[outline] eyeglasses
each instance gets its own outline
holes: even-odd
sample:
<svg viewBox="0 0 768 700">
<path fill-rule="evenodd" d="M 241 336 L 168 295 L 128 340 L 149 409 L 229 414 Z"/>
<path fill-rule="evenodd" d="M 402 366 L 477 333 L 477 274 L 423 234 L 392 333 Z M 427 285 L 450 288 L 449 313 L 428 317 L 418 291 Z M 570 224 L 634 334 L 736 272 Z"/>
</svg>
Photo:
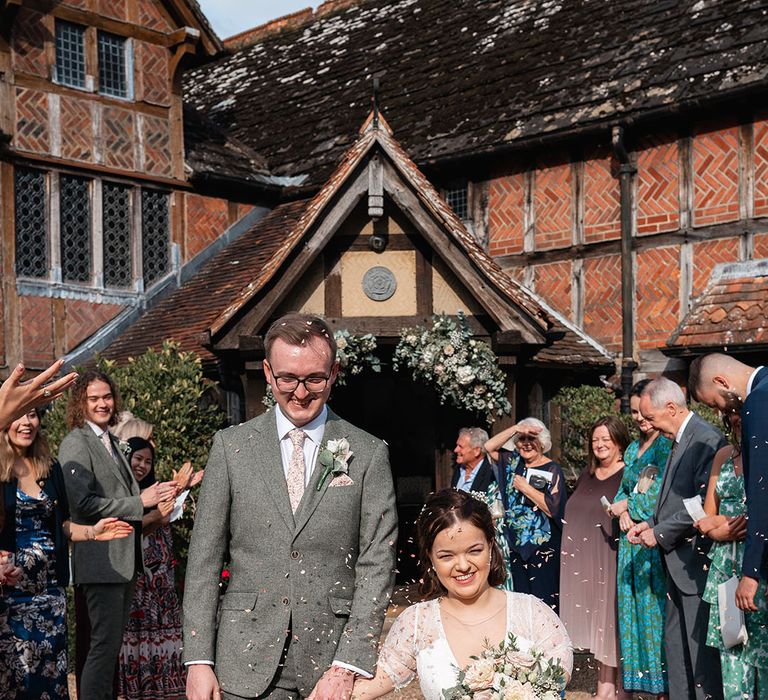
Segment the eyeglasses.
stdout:
<svg viewBox="0 0 768 700">
<path fill-rule="evenodd" d="M 321 393 L 326 387 L 330 378 L 327 376 L 312 376 L 301 379 L 293 376 L 279 376 L 273 375 L 278 389 L 282 392 L 292 392 L 296 390 L 301 383 L 307 392 L 312 393 Z"/>
</svg>

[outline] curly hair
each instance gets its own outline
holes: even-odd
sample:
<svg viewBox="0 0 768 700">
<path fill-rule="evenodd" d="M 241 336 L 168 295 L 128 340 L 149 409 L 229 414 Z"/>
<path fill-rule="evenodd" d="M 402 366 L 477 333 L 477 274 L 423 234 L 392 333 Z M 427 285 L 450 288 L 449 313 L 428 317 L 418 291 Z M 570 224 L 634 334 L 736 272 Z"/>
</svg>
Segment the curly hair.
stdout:
<svg viewBox="0 0 768 700">
<path fill-rule="evenodd" d="M 506 573 L 502 553 L 495 539 L 495 528 L 489 508 L 485 503 L 463 491 L 454 489 L 445 489 L 429 495 L 417 521 L 419 559 L 423 574 L 419 584 L 419 591 L 428 598 L 443 594 L 447 591 L 432 568 L 430 555 L 435 539 L 440 532 L 458 523 L 467 522 L 481 530 L 485 535 L 492 553 L 488 582 L 491 587 L 499 586 L 505 581 Z"/>
<path fill-rule="evenodd" d="M 110 388 L 114 401 L 114 410 L 109 422 L 110 427 L 116 425 L 118 421 L 118 415 L 122 409 L 122 404 L 119 392 L 113 380 L 106 374 L 98 370 L 90 369 L 82 373 L 77 379 L 74 384 L 69 397 L 66 414 L 67 424 L 70 429 L 84 427 L 86 420 L 87 396 L 87 388 L 92 382 L 99 381 L 106 383 Z"/>
</svg>

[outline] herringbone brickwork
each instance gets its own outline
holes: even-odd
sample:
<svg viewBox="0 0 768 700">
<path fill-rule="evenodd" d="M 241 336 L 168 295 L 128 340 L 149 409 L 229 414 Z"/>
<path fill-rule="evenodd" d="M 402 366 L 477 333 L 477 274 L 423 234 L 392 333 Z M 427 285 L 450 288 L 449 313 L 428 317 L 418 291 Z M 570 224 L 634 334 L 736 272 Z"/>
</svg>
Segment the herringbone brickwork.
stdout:
<svg viewBox="0 0 768 700">
<path fill-rule="evenodd" d="M 768 232 L 763 234 L 756 234 L 754 237 L 754 251 L 753 255 L 754 259 L 764 259 L 768 258 Z"/>
<path fill-rule="evenodd" d="M 570 246 L 573 240 L 572 227 L 572 177 L 570 163 L 536 170 L 534 182 L 535 231 L 535 245 L 537 250 L 542 250 Z"/>
<path fill-rule="evenodd" d="M 228 226 L 228 202 L 225 200 L 191 194 L 187 194 L 186 199 L 186 243 L 187 259 L 191 258 L 224 233 Z"/>
<path fill-rule="evenodd" d="M 93 129 L 93 121 L 90 103 L 80 99 L 65 96 L 61 96 L 60 101 L 61 127 L 61 153 L 62 157 L 73 160 L 86 161 L 91 161 L 93 157 L 94 136 Z"/>
<path fill-rule="evenodd" d="M 709 281 L 712 272 L 716 264 L 721 263 L 738 261 L 739 251 L 739 239 L 735 237 L 695 243 L 693 247 L 693 295 L 697 296 L 703 291 Z"/>
<path fill-rule="evenodd" d="M 489 217 L 488 221 L 489 253 L 494 256 L 519 253 L 523 251 L 524 217 L 524 187 L 522 174 L 513 174 L 491 180 L 489 187 Z"/>
<path fill-rule="evenodd" d="M 97 4 L 99 13 L 105 16 L 124 21 L 127 19 L 128 0 L 98 0 Z"/>
<path fill-rule="evenodd" d="M 242 219 L 245 215 L 249 213 L 254 207 L 253 205 L 240 203 L 238 206 L 238 211 L 237 215 L 238 219 Z"/>
<path fill-rule="evenodd" d="M 646 144 L 637 152 L 637 235 L 644 235 L 677 230 L 680 224 L 679 185 L 679 151 L 677 142 L 673 140 L 667 142 Z"/>
<path fill-rule="evenodd" d="M 168 31 L 174 28 L 168 21 L 159 6 L 162 4 L 155 0 L 138 0 L 139 14 L 139 22 L 142 26 L 161 31 Z"/>
<path fill-rule="evenodd" d="M 620 192 L 619 181 L 612 172 L 612 160 L 608 157 L 589 159 L 584 163 L 584 237 L 586 242 L 595 242 L 619 238 L 620 234 Z"/>
<path fill-rule="evenodd" d="M 510 277 L 522 285 L 525 269 L 526 268 L 521 267 L 514 267 L 505 269 L 505 273 Z"/>
<path fill-rule="evenodd" d="M 135 157 L 134 152 L 136 140 L 134 113 L 126 109 L 107 107 L 103 109 L 102 128 L 102 139 L 105 165 L 125 170 L 135 170 Z"/>
<path fill-rule="evenodd" d="M 92 4 L 91 0 L 67 0 L 66 3 L 67 5 L 84 9 L 90 9 L 91 4 Z"/>
<path fill-rule="evenodd" d="M 168 51 L 165 47 L 137 41 L 136 51 L 137 55 L 137 64 L 139 68 L 139 84 L 140 88 L 137 96 L 139 100 L 163 106 L 170 106 L 170 97 Z"/>
<path fill-rule="evenodd" d="M 172 158 L 170 144 L 170 129 L 168 120 L 164 118 L 145 116 L 143 120 L 144 136 L 143 142 L 144 146 L 144 170 L 152 174 L 168 176 L 172 176 Z"/>
<path fill-rule="evenodd" d="M 28 369 L 41 369 L 50 365 L 54 358 L 53 316 L 52 309 L 52 300 L 44 297 L 22 296 L 20 300 L 21 325 L 22 329 L 22 350 L 23 362 Z"/>
<path fill-rule="evenodd" d="M 48 98 L 46 92 L 16 87 L 16 124 L 15 145 L 19 150 L 23 150 L 46 154 L 50 153 L 50 133 L 48 121 Z"/>
<path fill-rule="evenodd" d="M 65 351 L 69 352 L 86 340 L 121 311 L 124 307 L 117 305 L 92 303 L 84 301 L 71 299 L 66 301 L 65 310 Z"/>
<path fill-rule="evenodd" d="M 18 73 L 28 73 L 44 78 L 48 78 L 48 71 L 45 52 L 45 45 L 46 39 L 50 39 L 51 32 L 46 25 L 45 16 L 33 10 L 20 6 L 13 26 L 12 45 L 14 70 Z"/>
<path fill-rule="evenodd" d="M 739 144 L 737 128 L 733 127 L 709 132 L 696 134 L 693 141 L 694 204 L 694 225 L 703 226 L 735 220 L 739 219 Z"/>
<path fill-rule="evenodd" d="M 679 322 L 680 253 L 678 245 L 640 251 L 637 255 L 637 263 L 635 284 L 636 290 L 636 343 L 642 349 L 655 348 L 664 344 Z"/>
<path fill-rule="evenodd" d="M 768 120 L 759 120 L 754 123 L 754 210 L 755 216 L 768 216 Z"/>
<path fill-rule="evenodd" d="M 613 350 L 618 349 L 621 337 L 621 280 L 620 259 L 617 255 L 584 259 L 584 330 Z"/>
<path fill-rule="evenodd" d="M 572 261 L 567 261 L 543 264 L 535 266 L 534 275 L 536 293 L 540 296 L 554 308 L 569 319 L 573 318 L 571 298 L 572 276 Z"/>
</svg>

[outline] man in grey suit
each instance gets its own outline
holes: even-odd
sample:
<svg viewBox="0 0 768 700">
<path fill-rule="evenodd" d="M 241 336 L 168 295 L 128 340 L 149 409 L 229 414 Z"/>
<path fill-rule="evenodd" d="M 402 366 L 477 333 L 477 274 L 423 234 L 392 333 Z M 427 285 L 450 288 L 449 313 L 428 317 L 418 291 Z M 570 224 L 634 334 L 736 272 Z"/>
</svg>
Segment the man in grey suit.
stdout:
<svg viewBox="0 0 768 700">
<path fill-rule="evenodd" d="M 336 416 L 325 405 L 338 371 L 335 340 L 325 321 L 312 315 L 290 314 L 274 322 L 265 337 L 264 371 L 277 403 L 275 409 L 241 425 L 215 434 L 196 514 L 185 583 L 184 610 L 184 658 L 188 668 L 187 697 L 191 700 L 226 698 L 311 698 L 315 700 L 342 700 L 350 696 L 355 676 L 373 676 L 378 642 L 394 579 L 397 530 L 395 500 L 386 444 Z M 220 573 L 226 560 L 230 573 L 228 589 L 219 604 Z"/>
<path fill-rule="evenodd" d="M 175 487 L 172 483 L 156 484 L 141 493 L 115 437 L 109 433 L 109 427 L 116 423 L 117 391 L 111 379 L 101 372 L 90 370 L 79 376 L 74 385 L 67 409 L 67 418 L 71 431 L 62 441 L 59 453 L 72 520 L 84 524 L 93 524 L 103 517 L 118 517 L 133 524 L 136 532 L 131 537 L 106 541 L 74 542 L 73 565 L 74 583 L 81 586 L 87 605 L 91 629 L 90 645 L 80 683 L 80 699 L 85 700 L 111 700 L 114 671 L 131 603 L 137 573 L 143 570 L 141 534 L 141 523 L 144 510 L 174 495 Z"/>
<path fill-rule="evenodd" d="M 683 499 L 705 495 L 714 454 L 727 443 L 721 432 L 688 409 L 683 392 L 677 384 L 663 377 L 649 383 L 641 395 L 640 412 L 656 429 L 674 441 L 653 515 L 648 521 L 636 524 L 628 533 L 628 541 L 648 547 L 660 546 L 667 575 L 668 593 L 666 612 L 665 641 L 670 697 L 676 700 L 716 700 L 724 698 L 718 650 L 705 645 L 710 607 L 701 598 L 706 583 L 709 564 L 706 554 L 712 542 L 701 538 L 693 527 L 693 520 L 683 504 Z"/>
</svg>

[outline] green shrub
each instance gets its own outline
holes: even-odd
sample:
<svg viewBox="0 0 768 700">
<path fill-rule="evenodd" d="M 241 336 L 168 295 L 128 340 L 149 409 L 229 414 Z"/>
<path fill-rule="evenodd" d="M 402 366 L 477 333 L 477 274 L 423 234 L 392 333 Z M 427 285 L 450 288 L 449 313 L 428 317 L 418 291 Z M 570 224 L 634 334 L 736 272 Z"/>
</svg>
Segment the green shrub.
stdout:
<svg viewBox="0 0 768 700">
<path fill-rule="evenodd" d="M 171 478 L 173 469 L 179 469 L 185 460 L 190 460 L 196 469 L 204 468 L 213 435 L 224 423 L 224 415 L 216 401 L 215 384 L 203 376 L 200 358 L 194 353 L 180 351 L 176 343 L 167 340 L 159 351 L 150 350 L 120 366 L 104 358 L 97 358 L 96 366 L 113 378 L 122 396 L 124 408 L 153 425 L 153 437 L 156 444 L 156 477 L 163 481 Z M 183 516 L 173 524 L 177 582 L 183 580 L 195 509 L 195 499 L 191 493 L 187 500 Z M 55 455 L 61 441 L 68 431 L 65 420 L 67 395 L 54 404 L 44 417 L 46 434 Z"/>
</svg>

